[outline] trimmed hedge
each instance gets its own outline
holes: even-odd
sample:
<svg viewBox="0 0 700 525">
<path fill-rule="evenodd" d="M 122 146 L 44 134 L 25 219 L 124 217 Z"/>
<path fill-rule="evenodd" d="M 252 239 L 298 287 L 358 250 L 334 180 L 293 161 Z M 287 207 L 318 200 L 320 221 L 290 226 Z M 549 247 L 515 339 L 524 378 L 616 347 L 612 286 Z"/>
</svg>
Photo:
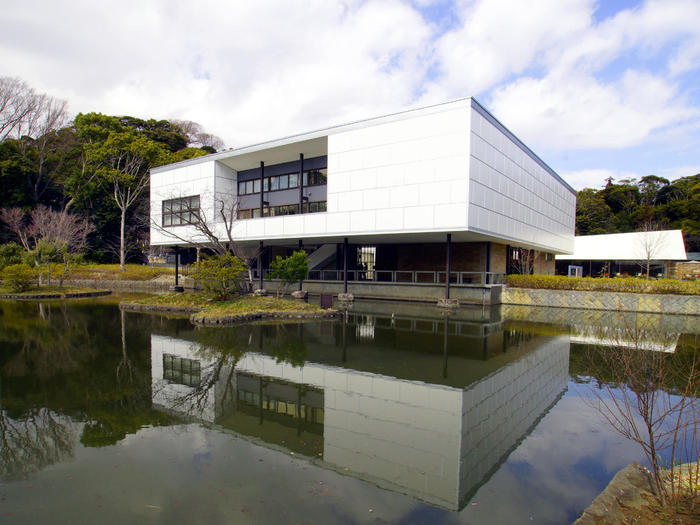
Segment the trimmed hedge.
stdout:
<svg viewBox="0 0 700 525">
<path fill-rule="evenodd" d="M 700 295 L 700 281 L 681 281 L 670 279 L 649 280 L 638 278 L 594 278 L 588 277 L 580 278 L 561 276 L 537 275 L 507 275 L 506 284 L 511 287 L 516 288 L 592 291 L 662 294 L 689 295 Z"/>
</svg>

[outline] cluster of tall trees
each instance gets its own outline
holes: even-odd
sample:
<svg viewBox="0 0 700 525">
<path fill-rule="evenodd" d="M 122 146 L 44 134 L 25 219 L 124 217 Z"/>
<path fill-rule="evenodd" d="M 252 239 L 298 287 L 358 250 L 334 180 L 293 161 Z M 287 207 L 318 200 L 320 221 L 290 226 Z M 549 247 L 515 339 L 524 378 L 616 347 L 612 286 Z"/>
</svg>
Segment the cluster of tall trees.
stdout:
<svg viewBox="0 0 700 525">
<path fill-rule="evenodd" d="M 148 189 L 150 168 L 215 152 L 224 146 L 219 138 L 205 132 L 199 124 L 189 121 L 147 120 L 126 116 L 111 116 L 98 113 L 80 113 L 71 120 L 65 101 L 37 92 L 20 79 L 0 76 L 0 207 L 5 211 L 4 216 L 20 216 L 20 220 L 10 225 L 5 219 L 0 226 L 0 243 L 18 239 L 22 227 L 32 229 L 32 210 L 44 207 L 61 214 L 69 214 L 86 219 L 90 224 L 85 245 L 87 259 L 99 262 L 142 260 L 148 245 Z"/>
<path fill-rule="evenodd" d="M 599 190 L 587 188 L 577 193 L 576 235 L 589 235 L 609 233 L 618 233 L 656 229 L 681 229 L 683 233 L 687 251 L 700 251 L 700 173 L 671 181 L 665 178 L 654 175 L 645 176 L 639 179 L 625 179 L 615 182 L 611 177 L 604 188 Z"/>
</svg>

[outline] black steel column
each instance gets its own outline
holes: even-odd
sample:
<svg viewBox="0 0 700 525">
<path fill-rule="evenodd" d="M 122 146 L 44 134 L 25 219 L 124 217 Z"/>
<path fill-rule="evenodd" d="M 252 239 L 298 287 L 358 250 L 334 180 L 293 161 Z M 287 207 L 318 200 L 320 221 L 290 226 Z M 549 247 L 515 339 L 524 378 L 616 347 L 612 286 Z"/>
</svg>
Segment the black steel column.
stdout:
<svg viewBox="0 0 700 525">
<path fill-rule="evenodd" d="M 179 247 L 175 246 L 174 250 L 175 254 L 175 287 L 179 287 L 178 273 L 179 275 Z"/>
<path fill-rule="evenodd" d="M 303 243 L 301 239 L 299 239 L 298 244 L 298 249 L 300 252 L 303 248 Z M 303 280 L 300 279 L 299 282 L 299 291 L 302 291 L 302 288 Z"/>
<path fill-rule="evenodd" d="M 303 183 L 304 161 L 304 155 L 300 154 L 299 182 L 299 214 L 303 213 L 303 190 L 304 186 Z"/>
<path fill-rule="evenodd" d="M 490 271 L 490 259 L 491 243 L 487 241 L 486 246 L 486 252 L 485 269 L 484 284 L 489 284 L 489 278 L 488 274 Z"/>
<path fill-rule="evenodd" d="M 446 236 L 446 272 L 445 295 L 445 299 L 450 299 L 450 283 L 451 261 L 451 234 L 448 233 Z"/>
<path fill-rule="evenodd" d="M 264 289 L 263 276 L 263 269 L 262 260 L 264 248 L 263 241 L 260 241 L 259 245 L 258 266 L 259 272 L 260 290 Z"/>
<path fill-rule="evenodd" d="M 348 263 L 348 239 L 346 236 L 343 243 L 344 247 L 343 252 L 343 269 L 344 289 L 344 293 L 348 294 L 348 279 L 347 275 Z"/>
<path fill-rule="evenodd" d="M 260 161 L 260 184 L 261 188 L 260 195 L 260 217 L 264 217 L 263 207 L 264 209 L 264 162 Z"/>
</svg>

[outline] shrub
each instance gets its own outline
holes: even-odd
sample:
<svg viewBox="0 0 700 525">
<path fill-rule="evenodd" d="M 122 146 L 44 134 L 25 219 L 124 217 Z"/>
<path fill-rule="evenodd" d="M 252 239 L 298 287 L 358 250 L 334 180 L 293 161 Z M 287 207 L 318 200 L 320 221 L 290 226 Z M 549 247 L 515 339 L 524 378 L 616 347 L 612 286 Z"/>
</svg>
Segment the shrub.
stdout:
<svg viewBox="0 0 700 525">
<path fill-rule="evenodd" d="M 291 256 L 284 258 L 277 256 L 275 260 L 270 264 L 271 268 L 271 277 L 283 280 L 285 284 L 284 288 L 296 282 L 304 280 L 307 276 L 309 271 L 308 267 L 309 263 L 309 258 L 304 250 L 300 250 L 294 252 Z"/>
<path fill-rule="evenodd" d="M 237 257 L 230 254 L 220 256 L 215 256 L 204 259 L 194 264 L 193 277 L 196 283 L 200 284 L 207 293 L 211 294 L 217 299 L 225 299 L 233 295 L 240 290 L 240 286 L 244 280 L 244 273 L 246 269 L 245 263 Z"/>
<path fill-rule="evenodd" d="M 25 252 L 23 247 L 13 242 L 10 242 L 5 244 L 0 245 L 0 270 L 10 265 L 22 263 L 23 256 Z"/>
<path fill-rule="evenodd" d="M 23 292 L 31 288 L 33 280 L 37 277 L 38 273 L 37 269 L 26 264 L 13 264 L 4 268 L 0 274 L 4 284 L 8 286 L 13 292 Z"/>
<path fill-rule="evenodd" d="M 506 284 L 511 287 L 518 288 L 569 290 L 619 292 L 662 294 L 695 295 L 700 295 L 700 281 L 681 281 L 670 279 L 649 280 L 638 278 L 578 278 L 562 276 L 534 275 L 507 275 Z"/>
</svg>

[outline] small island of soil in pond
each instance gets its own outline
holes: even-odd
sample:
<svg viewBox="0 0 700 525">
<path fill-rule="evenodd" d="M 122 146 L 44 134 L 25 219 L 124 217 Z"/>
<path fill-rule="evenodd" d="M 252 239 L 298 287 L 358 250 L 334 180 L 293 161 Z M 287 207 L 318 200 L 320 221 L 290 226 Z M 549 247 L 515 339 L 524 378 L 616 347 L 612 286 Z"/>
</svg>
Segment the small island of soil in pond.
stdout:
<svg viewBox="0 0 700 525">
<path fill-rule="evenodd" d="M 122 309 L 130 311 L 161 313 L 175 313 L 190 314 L 190 320 L 193 324 L 210 325 L 226 325 L 267 319 L 292 320 L 334 318 L 338 311 L 331 309 L 323 309 L 316 305 L 296 300 L 273 297 L 246 295 L 223 301 L 215 301 L 200 292 L 166 294 L 146 298 L 135 301 L 124 302 L 119 305 Z"/>
</svg>

